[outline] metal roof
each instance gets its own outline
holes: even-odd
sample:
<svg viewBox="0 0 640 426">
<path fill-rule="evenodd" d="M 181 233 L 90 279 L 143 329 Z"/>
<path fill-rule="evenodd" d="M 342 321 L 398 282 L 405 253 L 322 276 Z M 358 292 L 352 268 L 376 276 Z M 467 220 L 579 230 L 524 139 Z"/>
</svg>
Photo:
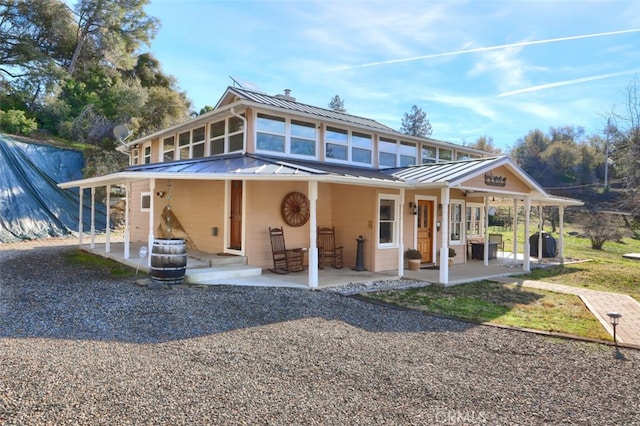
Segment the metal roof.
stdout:
<svg viewBox="0 0 640 426">
<path fill-rule="evenodd" d="M 234 87 L 229 87 L 226 93 L 232 93 L 242 99 L 248 100 L 259 104 L 305 113 L 366 127 L 377 130 L 388 132 L 399 133 L 398 131 L 374 120 L 326 109 L 297 102 L 294 98 L 288 99 L 283 96 L 273 96 L 262 93 Z M 216 109 L 221 105 L 219 101 Z"/>
<path fill-rule="evenodd" d="M 453 183 L 473 175 L 489 167 L 495 167 L 497 163 L 501 163 L 505 157 L 491 157 L 486 158 L 440 163 L 435 163 L 391 169 L 384 169 L 383 172 L 388 173 L 407 182 L 424 184 L 433 183 Z"/>
</svg>

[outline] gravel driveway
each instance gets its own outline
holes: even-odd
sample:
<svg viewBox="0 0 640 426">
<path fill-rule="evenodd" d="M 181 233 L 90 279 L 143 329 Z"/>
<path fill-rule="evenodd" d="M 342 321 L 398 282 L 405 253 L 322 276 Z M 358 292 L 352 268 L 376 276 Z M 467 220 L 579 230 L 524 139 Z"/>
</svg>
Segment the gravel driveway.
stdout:
<svg viewBox="0 0 640 426">
<path fill-rule="evenodd" d="M 322 425 L 370 424 L 640 424 L 640 351 L 622 349 L 623 359 L 615 359 L 613 348 L 464 323 L 368 303 L 331 292 L 264 288 L 217 287 L 152 290 L 136 285 L 132 279 L 112 279 L 97 271 L 67 266 L 60 254 L 72 247 L 30 247 L 19 245 L 0 245 L 0 424 L 227 424 Z"/>
</svg>

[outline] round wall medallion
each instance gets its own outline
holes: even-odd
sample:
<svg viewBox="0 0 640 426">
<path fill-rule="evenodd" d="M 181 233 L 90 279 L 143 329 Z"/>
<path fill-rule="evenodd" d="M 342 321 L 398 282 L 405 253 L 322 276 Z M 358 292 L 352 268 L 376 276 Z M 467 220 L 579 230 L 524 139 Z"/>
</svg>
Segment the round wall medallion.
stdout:
<svg viewBox="0 0 640 426">
<path fill-rule="evenodd" d="M 303 225 L 308 221 L 310 214 L 309 200 L 305 195 L 299 192 L 289 192 L 284 198 L 281 205 L 281 213 L 284 220 L 289 226 L 298 227 Z"/>
</svg>

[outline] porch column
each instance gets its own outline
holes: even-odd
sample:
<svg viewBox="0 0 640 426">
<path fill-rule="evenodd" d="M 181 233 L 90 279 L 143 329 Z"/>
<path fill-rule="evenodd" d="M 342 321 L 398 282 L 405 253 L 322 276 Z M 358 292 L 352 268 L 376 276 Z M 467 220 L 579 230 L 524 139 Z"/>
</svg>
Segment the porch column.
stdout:
<svg viewBox="0 0 640 426">
<path fill-rule="evenodd" d="M 530 272 L 530 245 L 528 236 L 530 232 L 530 215 L 531 203 L 530 199 L 527 195 L 524 199 L 525 219 L 525 235 L 524 239 L 523 270 L 525 272 Z"/>
<path fill-rule="evenodd" d="M 439 261 L 439 281 L 443 284 L 448 284 L 449 280 L 448 255 L 448 245 L 449 223 L 450 218 L 449 215 L 450 191 L 449 186 L 441 189 L 442 218 L 441 219 L 441 243 Z"/>
<path fill-rule="evenodd" d="M 80 186 L 79 191 L 79 218 L 78 233 L 79 239 L 78 243 L 81 247 L 83 243 L 83 198 L 84 188 Z"/>
<path fill-rule="evenodd" d="M 404 237 L 404 214 L 405 194 L 405 190 L 403 187 L 400 191 L 400 209 L 399 228 L 399 232 L 398 263 L 398 274 L 401 278 L 404 274 Z"/>
<path fill-rule="evenodd" d="M 558 205 L 559 213 L 559 242 L 558 255 L 560 259 L 560 264 L 564 264 L 564 205 Z"/>
<path fill-rule="evenodd" d="M 310 289 L 317 289 L 319 284 L 318 275 L 318 259 L 317 236 L 317 217 L 316 213 L 317 208 L 318 186 L 317 181 L 308 181 L 308 196 L 310 204 L 310 216 L 309 220 L 310 236 L 309 258 L 308 275 L 308 281 Z"/>
<path fill-rule="evenodd" d="M 537 255 L 538 259 L 538 263 L 541 263 L 542 257 L 542 242 L 543 220 L 543 216 L 542 202 L 540 201 L 538 205 L 538 214 L 539 218 L 538 231 L 538 251 Z"/>
<path fill-rule="evenodd" d="M 127 182 L 125 185 L 125 219 L 124 242 L 124 258 L 129 260 L 130 256 L 130 230 L 129 217 L 130 199 L 129 201 L 130 195 L 130 189 L 131 183 Z"/>
<path fill-rule="evenodd" d="M 148 246 L 148 250 L 149 254 L 147 257 L 147 266 L 151 269 L 151 256 L 150 254 L 153 246 L 154 236 L 154 230 L 155 204 L 154 200 L 155 188 L 155 178 L 151 178 L 149 181 L 150 193 L 151 194 L 150 199 L 149 224 Z"/>
<path fill-rule="evenodd" d="M 90 218 L 91 218 L 90 241 L 90 248 L 93 249 L 95 248 L 95 186 L 91 186 L 91 214 Z"/>
<path fill-rule="evenodd" d="M 517 215 L 518 201 L 515 197 L 513 200 L 513 216 L 512 220 L 513 238 L 512 250 L 513 254 L 513 263 L 516 264 L 517 262 L 517 249 L 518 245 L 517 238 Z"/>
<path fill-rule="evenodd" d="M 105 221 L 106 225 L 105 234 L 106 237 L 105 250 L 106 253 L 110 253 L 110 190 L 111 186 L 106 184 L 106 214 Z"/>
<path fill-rule="evenodd" d="M 483 262 L 484 266 L 488 266 L 489 250 L 489 197 L 485 195 L 484 200 L 484 241 Z"/>
</svg>

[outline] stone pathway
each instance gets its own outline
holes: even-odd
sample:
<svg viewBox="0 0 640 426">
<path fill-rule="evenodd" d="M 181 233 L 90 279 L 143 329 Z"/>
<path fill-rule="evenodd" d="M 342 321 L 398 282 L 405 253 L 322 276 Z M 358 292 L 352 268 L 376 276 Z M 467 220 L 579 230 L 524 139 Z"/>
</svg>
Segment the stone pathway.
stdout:
<svg viewBox="0 0 640 426">
<path fill-rule="evenodd" d="M 617 342 L 640 347 L 640 303 L 628 295 L 618 293 L 606 292 L 539 281 L 517 279 L 512 277 L 504 277 L 502 278 L 496 278 L 495 281 L 510 283 L 516 283 L 522 286 L 568 294 L 573 294 L 579 296 L 586 306 L 613 337 L 613 330 L 607 313 L 612 312 L 619 312 L 622 316 L 616 330 Z"/>
</svg>

